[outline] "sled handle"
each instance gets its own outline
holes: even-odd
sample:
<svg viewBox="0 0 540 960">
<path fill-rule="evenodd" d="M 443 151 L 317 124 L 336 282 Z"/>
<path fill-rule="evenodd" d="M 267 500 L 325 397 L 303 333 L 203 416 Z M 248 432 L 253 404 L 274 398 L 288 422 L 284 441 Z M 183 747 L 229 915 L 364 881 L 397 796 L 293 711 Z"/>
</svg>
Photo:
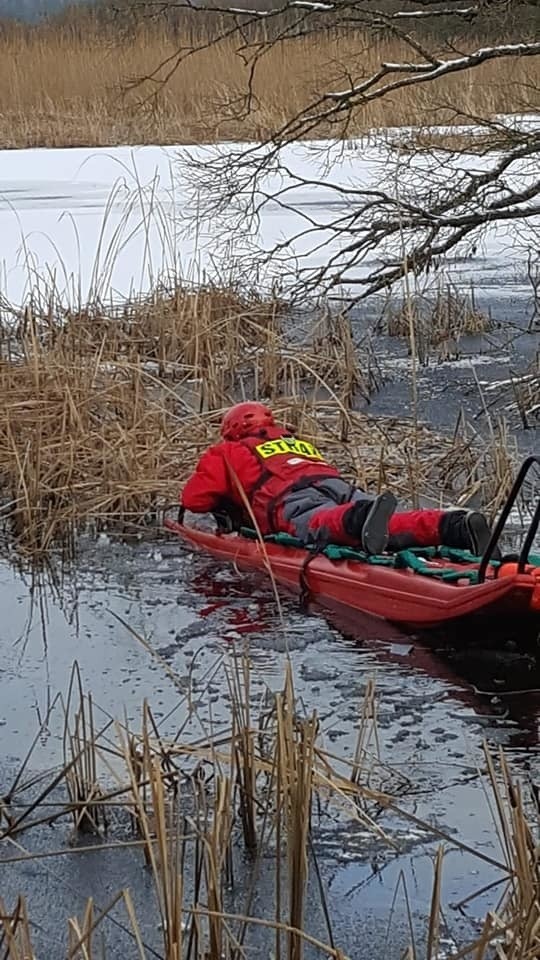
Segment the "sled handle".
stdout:
<svg viewBox="0 0 540 960">
<path fill-rule="evenodd" d="M 529 556 L 530 551 L 540 524 L 540 497 L 536 506 L 535 512 L 532 519 L 519 557 L 518 566 L 518 573 L 523 573 Z"/>
<path fill-rule="evenodd" d="M 540 456 L 531 455 L 523 461 L 494 529 L 481 561 L 478 572 L 478 583 L 484 583 L 486 572 L 494 551 L 497 546 L 509 515 L 523 485 L 525 478 L 533 464 L 540 465 Z M 523 573 L 526 565 L 531 547 L 540 524 L 540 499 L 539 499 L 532 519 L 520 551 L 518 563 L 518 573 Z"/>
</svg>

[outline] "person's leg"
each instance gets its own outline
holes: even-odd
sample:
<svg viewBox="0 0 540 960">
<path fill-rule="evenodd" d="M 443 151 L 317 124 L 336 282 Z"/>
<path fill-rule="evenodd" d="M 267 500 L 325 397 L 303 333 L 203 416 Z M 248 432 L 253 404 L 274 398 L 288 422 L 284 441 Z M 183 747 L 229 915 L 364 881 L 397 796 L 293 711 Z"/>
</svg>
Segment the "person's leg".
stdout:
<svg viewBox="0 0 540 960">
<path fill-rule="evenodd" d="M 492 532 L 486 518 L 481 512 L 473 510 L 453 509 L 444 512 L 439 525 L 441 543 L 449 547 L 455 547 L 468 550 L 476 556 L 482 556 L 485 552 L 491 538 Z M 493 554 L 492 559 L 499 560 L 501 555 L 497 547 Z"/>
<path fill-rule="evenodd" d="M 482 556 L 489 542 L 491 532 L 485 517 L 478 511 L 458 509 L 444 511 L 425 509 L 394 513 L 389 522 L 389 535 L 388 549 L 392 551 L 413 547 L 444 545 L 450 547 L 468 550 L 476 556 Z"/>
<path fill-rule="evenodd" d="M 341 479 L 331 479 L 316 486 L 296 491 L 288 497 L 282 508 L 282 518 L 303 542 L 324 545 L 331 543 L 350 546 L 361 546 L 367 553 L 374 554 L 384 551 L 388 537 L 388 521 L 397 503 L 392 494 L 386 493 L 374 498 L 351 486 Z"/>
<path fill-rule="evenodd" d="M 389 521 L 389 537 L 388 550 L 395 551 L 410 547 L 435 546 L 440 544 L 440 533 L 439 529 L 443 511 L 427 509 L 400 511 L 395 512 Z"/>
<path fill-rule="evenodd" d="M 276 511 L 277 531 L 288 532 L 303 542 L 307 542 L 310 521 L 313 515 L 320 510 L 324 510 L 330 505 L 335 506 L 335 502 L 315 486 L 307 487 L 290 492 Z"/>
</svg>

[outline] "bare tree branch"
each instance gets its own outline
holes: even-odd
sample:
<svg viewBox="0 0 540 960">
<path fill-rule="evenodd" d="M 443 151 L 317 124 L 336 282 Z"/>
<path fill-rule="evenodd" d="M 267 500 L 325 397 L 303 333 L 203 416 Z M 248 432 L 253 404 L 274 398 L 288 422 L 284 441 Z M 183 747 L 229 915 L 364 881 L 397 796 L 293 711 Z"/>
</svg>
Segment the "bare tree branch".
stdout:
<svg viewBox="0 0 540 960">
<path fill-rule="evenodd" d="M 531 62 L 529 100 L 540 103 L 539 84 L 533 71 L 540 53 L 537 28 L 530 37 L 519 21 L 512 25 L 517 10 L 528 6 L 518 0 L 402 0 L 289 0 L 277 6 L 197 6 L 192 0 L 143 4 L 148 9 L 188 11 L 192 17 L 215 17 L 216 31 L 198 46 L 184 46 L 146 78 L 160 88 L 185 59 L 226 39 L 238 42 L 237 52 L 248 66 L 245 92 L 240 101 L 228 105 L 239 120 L 256 107 L 255 79 L 258 66 L 276 45 L 312 37 L 315 56 L 317 39 L 333 31 L 359 47 L 351 65 L 343 69 L 347 85 L 340 87 L 331 79 L 304 105 L 258 142 L 238 147 L 226 146 L 211 158 L 192 157 L 189 163 L 194 192 L 209 218 L 218 218 L 231 236 L 255 235 L 265 212 L 278 210 L 289 233 L 260 252 L 256 267 L 295 263 L 294 294 L 337 291 L 344 285 L 357 291 L 352 300 L 386 289 L 407 274 L 428 270 L 467 243 L 476 244 L 483 230 L 496 224 L 531 221 L 540 214 L 540 134 L 537 128 L 492 115 L 476 116 L 459 103 L 447 104 L 456 117 L 483 128 L 493 142 L 474 156 L 465 148 L 435 149 L 419 158 L 405 153 L 403 136 L 396 135 L 378 149 L 382 171 L 380 182 L 340 182 L 331 173 L 338 160 L 335 139 L 347 136 L 355 119 L 369 103 L 386 103 L 410 89 L 418 96 L 440 89 L 445 78 L 461 75 L 471 83 L 486 63 L 509 60 Z M 382 60 L 374 71 L 364 69 L 364 43 L 383 37 L 399 41 L 404 57 Z M 463 32 L 468 25 L 478 34 L 498 10 L 509 21 L 505 42 L 474 44 Z M 309 161 L 299 170 L 290 165 L 306 141 L 329 138 L 326 170 Z M 299 190 L 320 198 L 321 210 L 299 203 Z M 456 24 L 461 26 L 461 41 L 455 36 Z M 319 156 L 324 155 L 325 144 L 319 144 Z M 431 33 L 438 24 L 438 39 Z"/>
</svg>

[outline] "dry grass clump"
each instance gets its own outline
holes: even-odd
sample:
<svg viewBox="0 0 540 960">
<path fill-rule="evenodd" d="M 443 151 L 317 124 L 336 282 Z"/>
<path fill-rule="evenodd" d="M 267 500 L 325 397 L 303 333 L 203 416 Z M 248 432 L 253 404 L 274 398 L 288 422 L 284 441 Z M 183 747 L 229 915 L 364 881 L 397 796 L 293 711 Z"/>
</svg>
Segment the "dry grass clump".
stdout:
<svg viewBox="0 0 540 960">
<path fill-rule="evenodd" d="M 492 131 L 486 132 L 478 128 L 454 130 L 450 127 L 446 130 L 428 129 L 414 131 L 400 139 L 400 150 L 416 155 L 423 152 L 442 151 L 450 153 L 471 153 L 485 155 L 504 146 L 504 136 Z"/>
<path fill-rule="evenodd" d="M 188 474 L 205 446 L 215 438 L 215 429 L 225 407 L 239 398 L 256 396 L 302 408 L 324 394 L 328 359 L 307 343 L 291 345 L 281 328 L 283 308 L 279 301 L 266 301 L 228 289 L 176 289 L 106 312 L 96 307 L 65 313 L 57 319 L 53 312 L 38 316 L 28 307 L 18 319 L 4 318 L 0 348 L 0 391 L 3 401 L 0 417 L 0 472 L 3 482 L 4 510 L 16 538 L 31 555 L 41 554 L 59 542 L 71 549 L 73 533 L 90 522 L 98 528 L 111 523 L 138 524 L 145 513 L 177 497 L 179 480 Z M 344 412 L 352 405 L 351 385 L 362 382 L 357 354 L 336 352 L 331 373 L 335 384 L 326 391 Z"/>
<path fill-rule="evenodd" d="M 534 428 L 540 421 L 540 354 L 526 372 L 513 374 L 510 378 L 482 384 L 485 400 L 484 409 L 488 416 L 494 411 L 508 415 L 518 416 L 521 424 L 524 429 Z"/>
<path fill-rule="evenodd" d="M 251 110 L 245 111 L 245 98 L 251 66 L 249 51 L 240 51 L 241 39 L 228 38 L 210 46 L 207 40 L 180 29 L 177 35 L 163 24 L 145 22 L 126 34 L 117 26 L 102 27 L 87 17 L 81 30 L 73 22 L 7 30 L 0 34 L 0 142 L 6 147 L 105 145 L 123 143 L 193 143 L 232 139 L 261 139 L 305 107 L 322 87 L 342 89 L 351 79 L 377 72 L 382 62 L 410 61 L 411 48 L 396 40 L 388 41 L 351 30 L 315 36 L 297 36 L 275 44 L 261 59 L 254 76 Z M 356 110 L 348 122 L 348 137 L 372 128 L 454 122 L 455 105 L 472 117 L 537 110 L 538 66 L 530 59 L 515 57 L 487 63 L 474 70 L 471 79 L 450 75 L 419 91 L 402 89 L 388 101 L 371 103 Z M 151 100 L 171 66 L 171 60 L 153 78 L 125 92 L 133 78 L 150 77 L 159 65 L 193 43 L 200 48 L 197 55 L 185 57 L 156 100 Z"/>
<path fill-rule="evenodd" d="M 97 306 L 57 315 L 52 310 L 40 315 L 27 308 L 20 317 L 4 317 L 0 331 L 0 472 L 3 496 L 2 511 L 19 548 L 34 558 L 59 545 L 69 554 L 74 549 L 77 530 L 113 527 L 123 532 L 135 532 L 166 504 L 177 500 L 178 488 L 206 446 L 217 439 L 217 428 L 225 407 L 242 398 L 268 399 L 279 418 L 321 445 L 350 478 L 371 490 L 388 484 L 407 501 L 418 502 L 418 496 L 458 498 L 481 490 L 485 504 L 497 505 L 510 483 L 512 450 L 494 438 L 487 448 L 459 431 L 453 438 L 441 438 L 427 427 L 399 418 L 371 418 L 354 410 L 359 400 L 367 398 L 374 386 L 371 361 L 355 346 L 350 319 L 325 316 L 316 324 L 309 318 L 303 335 L 287 316 L 283 304 L 226 288 L 189 289 L 180 287 L 106 311 Z M 482 476 L 487 457 L 504 446 L 494 459 L 505 463 L 504 477 L 497 470 L 491 497 L 492 474 Z"/>
<path fill-rule="evenodd" d="M 391 302 L 385 309 L 383 323 L 389 336 L 406 338 L 410 345 L 414 342 L 420 364 L 427 364 L 433 351 L 441 361 L 459 357 L 459 346 L 461 338 L 467 336 L 478 336 L 493 330 L 493 322 L 490 314 L 481 310 L 476 306 L 473 286 L 470 295 L 462 293 L 450 283 L 445 285 L 439 284 L 435 296 L 415 294 L 398 306 L 393 306 Z"/>
<path fill-rule="evenodd" d="M 20 361 L 0 364 L 0 390 L 5 399 L 0 425 L 1 445 L 0 464 L 5 505 L 15 536 L 26 543 L 31 553 L 41 553 L 65 538 L 78 522 L 91 517 L 100 525 L 110 516 L 122 516 L 126 522 L 140 519 L 142 511 L 169 488 L 170 482 L 178 470 L 173 422 L 169 415 L 167 398 L 157 396 L 141 368 L 105 371 L 97 360 L 80 357 L 75 361 L 59 352 L 44 351 L 34 340 L 32 347 L 25 345 L 25 357 Z"/>
</svg>

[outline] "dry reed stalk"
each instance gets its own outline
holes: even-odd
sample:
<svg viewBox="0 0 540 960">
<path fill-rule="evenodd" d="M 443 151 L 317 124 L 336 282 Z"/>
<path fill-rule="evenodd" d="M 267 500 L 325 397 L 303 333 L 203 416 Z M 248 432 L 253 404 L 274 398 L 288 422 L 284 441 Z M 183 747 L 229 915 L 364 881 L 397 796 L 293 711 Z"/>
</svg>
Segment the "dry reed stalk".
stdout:
<svg viewBox="0 0 540 960">
<path fill-rule="evenodd" d="M 165 960 L 180 960 L 182 952 L 183 925 L 182 921 L 183 903 L 183 878 L 181 866 L 185 839 L 177 807 L 168 794 L 160 761 L 152 747 L 149 734 L 149 712 L 145 702 L 143 714 L 143 727 L 139 750 L 139 760 L 137 764 L 133 764 L 133 752 L 129 740 L 119 729 L 119 738 L 122 746 L 131 787 L 131 799 L 141 833 L 144 840 L 147 860 L 151 865 L 159 908 Z M 141 768 L 143 782 L 149 786 L 147 803 L 141 792 Z"/>
<path fill-rule="evenodd" d="M 439 956 L 440 926 L 441 894 L 442 874 L 444 854 L 444 849 L 440 846 L 437 851 L 434 867 L 434 877 L 429 920 L 429 924 L 427 948 L 427 960 L 436 960 Z"/>
<path fill-rule="evenodd" d="M 287 852 L 289 925 L 296 930 L 302 930 L 304 926 L 305 897 L 308 874 L 308 842 L 311 825 L 311 811 L 315 755 L 314 751 L 318 726 L 316 714 L 306 721 L 296 721 L 294 691 L 291 664 L 287 662 L 284 691 L 276 696 L 276 747 L 277 751 L 276 782 L 278 801 L 277 817 L 283 817 Z M 289 932 L 287 956 L 290 960 L 302 960 L 304 941 L 296 932 Z"/>
<path fill-rule="evenodd" d="M 351 781 L 359 784 L 361 775 L 364 771 L 366 759 L 369 755 L 370 745 L 373 739 L 375 746 L 375 757 L 380 761 L 380 752 L 377 729 L 377 704 L 375 682 L 371 677 L 367 684 L 363 699 L 359 726 L 351 774 Z M 369 783 L 369 770 L 368 775 L 367 783 Z"/>
<path fill-rule="evenodd" d="M 231 839 L 234 821 L 232 807 L 232 785 L 230 779 L 225 777 L 218 777 L 215 784 L 212 815 L 210 829 L 206 831 L 203 841 L 203 853 L 206 893 L 209 912 L 208 917 L 209 957 L 218 959 L 226 956 L 226 947 L 228 932 L 223 920 L 223 884 L 226 871 L 231 858 Z"/>
<path fill-rule="evenodd" d="M 249 657 L 244 653 L 241 663 L 241 669 L 238 668 L 238 660 L 234 660 L 229 685 L 231 690 L 232 736 L 234 755 L 234 766 L 231 774 L 237 786 L 239 794 L 239 807 L 245 847 L 252 855 L 257 849 L 257 832 L 256 827 L 257 769 L 255 761 L 255 748 L 256 732 L 252 724 L 251 715 L 250 666 Z"/>
<path fill-rule="evenodd" d="M 25 897 L 19 896 L 16 906 L 10 915 L 4 902 L 0 896 L 0 960 L 37 960 L 32 944 L 31 931 Z"/>
<path fill-rule="evenodd" d="M 104 795 L 99 783 L 97 770 L 98 766 L 97 741 L 93 710 L 93 703 L 91 695 L 84 695 L 78 663 L 74 662 L 65 711 L 64 750 L 65 781 L 72 810 L 75 831 L 101 834 L 107 832 L 107 811 L 103 799 Z M 78 697 L 72 722 L 69 714 L 73 695 Z"/>
<path fill-rule="evenodd" d="M 68 922 L 69 937 L 68 956 L 74 960 L 92 960 L 93 947 L 92 949 L 94 926 L 94 904 L 92 898 L 88 899 L 80 925 L 76 918 L 70 918 Z"/>
<path fill-rule="evenodd" d="M 123 901 L 130 924 L 129 931 L 132 935 L 139 960 L 146 960 L 147 954 L 145 950 L 131 897 L 128 890 L 121 890 L 104 909 L 97 911 L 93 899 L 89 898 L 86 904 L 82 919 L 72 917 L 68 919 L 68 948 L 66 960 L 94 960 L 96 954 L 93 949 L 93 945 L 96 931 L 118 903 Z"/>
<path fill-rule="evenodd" d="M 8 30 L 0 34 L 0 138 L 7 147 L 34 146 L 99 145 L 125 142 L 148 143 L 189 143 L 231 139 L 261 139 L 307 105 L 321 83 L 335 82 L 340 90 L 345 79 L 358 73 L 358 57 L 361 50 L 363 76 L 371 75 L 385 61 L 410 60 L 411 49 L 399 40 L 382 41 L 359 31 L 334 31 L 312 38 L 299 36 L 277 44 L 262 58 L 254 75 L 253 110 L 245 117 L 237 108 L 246 90 L 251 65 L 249 56 L 242 56 L 241 41 L 227 40 L 203 48 L 194 58 L 186 58 L 164 88 L 157 104 L 144 104 L 148 96 L 156 91 L 154 81 L 121 95 L 128 78 L 149 76 L 161 62 L 206 33 L 195 25 L 178 36 L 160 24 L 140 24 L 128 38 L 116 25 L 101 29 L 91 18 L 81 19 L 80 29 L 72 24 Z M 474 83 L 450 75 L 418 93 L 404 88 L 388 101 L 370 103 L 356 110 L 348 122 L 349 137 L 375 127 L 432 124 L 436 114 L 437 123 L 454 122 L 454 104 L 471 117 L 533 112 L 537 77 L 535 64 L 518 57 L 485 64 L 474 71 Z M 468 42 L 458 39 L 459 50 Z"/>
</svg>

